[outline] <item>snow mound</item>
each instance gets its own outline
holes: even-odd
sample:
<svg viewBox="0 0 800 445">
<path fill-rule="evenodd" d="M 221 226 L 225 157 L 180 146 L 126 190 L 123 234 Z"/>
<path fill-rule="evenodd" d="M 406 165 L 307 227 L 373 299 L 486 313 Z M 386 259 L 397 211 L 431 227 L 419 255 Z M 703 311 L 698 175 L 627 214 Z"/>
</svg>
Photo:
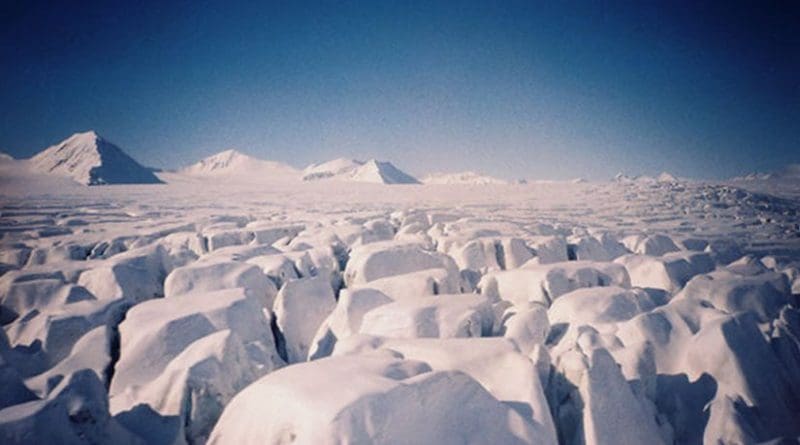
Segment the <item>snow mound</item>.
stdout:
<svg viewBox="0 0 800 445">
<path fill-rule="evenodd" d="M 379 351 L 363 355 L 332 357 L 288 367 L 267 375 L 237 395 L 225 409 L 209 440 L 209 444 L 289 443 L 414 443 L 460 444 L 467 443 L 506 443 L 511 444 L 540 443 L 530 422 L 515 411 L 499 401 L 468 375 L 457 371 L 430 371 L 430 367 L 422 362 L 399 359 L 391 352 Z"/>
<path fill-rule="evenodd" d="M 500 184 L 509 184 L 509 182 L 504 180 L 486 175 L 482 175 L 472 171 L 464 171 L 466 172 L 450 173 L 432 173 L 423 178 L 421 182 L 425 184 L 444 184 L 477 185 Z"/>
<path fill-rule="evenodd" d="M 352 251 L 344 273 L 345 282 L 349 286 L 364 285 L 372 281 L 387 277 L 406 274 L 428 269 L 445 269 L 453 274 L 458 275 L 458 269 L 452 258 L 438 252 L 431 252 L 416 244 L 401 243 L 393 241 L 385 241 L 360 246 Z"/>
<path fill-rule="evenodd" d="M 119 327 L 120 337 L 120 359 L 117 363 L 109 391 L 112 397 L 112 410 L 121 410 L 131 406 L 129 398 L 135 398 L 141 387 L 161 375 L 170 363 L 190 345 L 200 339 L 219 331 L 230 330 L 245 344 L 251 359 L 268 370 L 281 366 L 283 362 L 278 356 L 270 329 L 271 313 L 264 310 L 260 299 L 244 289 L 238 288 L 211 292 L 190 293 L 175 297 L 158 299 L 139 304 L 131 309 Z"/>
<path fill-rule="evenodd" d="M 491 334 L 494 322 L 494 314 L 490 303 L 485 296 L 472 294 L 457 294 L 451 295 L 424 296 L 414 299 L 408 299 L 378 306 L 365 314 L 361 322 L 360 333 L 399 338 L 450 338 L 487 336 Z"/>
<path fill-rule="evenodd" d="M 465 373 L 480 383 L 490 394 L 511 407 L 529 420 L 536 430 L 540 443 L 557 444 L 556 432 L 542 386 L 532 361 L 518 350 L 512 342 L 502 338 L 456 339 L 394 339 L 361 335 L 336 347 L 335 355 L 359 353 L 375 348 L 399 352 L 407 359 L 423 361 L 432 367 L 433 371 L 457 371 Z"/>
<path fill-rule="evenodd" d="M 78 182 L 85 185 L 155 183 L 162 183 L 151 170 L 143 166 L 128 155 L 117 146 L 101 137 L 93 131 L 82 133 L 77 133 L 60 143 L 52 146 L 34 156 L 30 161 L 32 167 L 35 171 L 69 177 Z"/>
<path fill-rule="evenodd" d="M 284 284 L 277 296 L 274 303 L 274 311 L 277 322 L 276 324 L 284 340 L 287 362 L 294 363 L 305 361 L 309 353 L 310 346 L 319 327 L 334 309 L 337 303 L 332 289 L 326 277 L 318 276 L 295 280 L 291 280 Z"/>
<path fill-rule="evenodd" d="M 134 444 L 145 443 L 125 429 L 109 414 L 107 397 L 105 389 L 93 371 L 84 370 L 71 376 L 59 385 L 58 389 L 46 399 L 33 401 L 13 406 L 0 411 L 0 442 L 8 444 L 27 443 L 50 443 L 73 444 L 99 443 Z"/>
<path fill-rule="evenodd" d="M 227 177 L 225 178 L 246 181 L 261 181 L 271 179 L 286 179 L 295 178 L 298 174 L 297 170 L 290 166 L 279 162 L 263 160 L 252 157 L 235 150 L 230 149 L 205 158 L 194 164 L 179 170 L 178 173 L 196 177 Z"/>
<path fill-rule="evenodd" d="M 302 179 L 306 181 L 325 179 L 335 179 L 348 181 L 387 184 L 419 184 L 418 180 L 412 176 L 402 171 L 389 162 L 379 161 L 372 159 L 366 162 L 355 160 L 338 159 L 324 163 L 311 165 L 304 170 Z"/>
<path fill-rule="evenodd" d="M 481 292 L 491 298 L 505 300 L 520 308 L 526 308 L 533 304 L 540 304 L 547 307 L 560 296 L 576 289 L 589 287 L 608 286 L 630 287 L 630 278 L 625 268 L 617 263 L 581 261 L 567 262 L 528 266 L 518 269 L 491 273 L 483 277 L 479 285 Z"/>
<path fill-rule="evenodd" d="M 671 293 L 677 292 L 693 277 L 698 274 L 711 272 L 715 266 L 710 254 L 702 252 L 689 252 L 684 251 L 669 253 L 659 257 L 635 254 L 626 255 L 616 259 L 615 262 L 624 265 L 630 276 L 632 285 L 647 288 L 661 289 Z"/>
</svg>

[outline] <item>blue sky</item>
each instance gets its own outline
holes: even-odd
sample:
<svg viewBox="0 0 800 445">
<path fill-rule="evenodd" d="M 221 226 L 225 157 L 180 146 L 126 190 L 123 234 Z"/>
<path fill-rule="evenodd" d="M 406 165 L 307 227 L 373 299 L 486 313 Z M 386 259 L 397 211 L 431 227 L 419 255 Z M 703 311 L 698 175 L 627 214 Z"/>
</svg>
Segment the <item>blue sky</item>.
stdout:
<svg viewBox="0 0 800 445">
<path fill-rule="evenodd" d="M 617 172 L 655 174 L 664 170 L 689 177 L 725 177 L 755 170 L 773 170 L 800 159 L 800 8 L 776 2 L 664 2 L 650 1 L 468 2 L 404 1 L 334 2 L 226 2 L 74 2 L 13 1 L 0 4 L 0 150 L 24 158 L 78 131 L 94 129 L 147 165 L 173 168 L 228 148 L 300 167 L 339 156 L 387 159 L 411 173 L 470 169 L 506 178 L 606 178 Z"/>
</svg>

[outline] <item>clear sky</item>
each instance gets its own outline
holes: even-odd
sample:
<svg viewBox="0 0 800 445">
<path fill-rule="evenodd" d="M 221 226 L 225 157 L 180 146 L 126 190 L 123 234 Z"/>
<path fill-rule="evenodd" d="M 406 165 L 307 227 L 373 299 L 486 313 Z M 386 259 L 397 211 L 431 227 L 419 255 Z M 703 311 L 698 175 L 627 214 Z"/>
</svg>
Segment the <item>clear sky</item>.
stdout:
<svg viewBox="0 0 800 445">
<path fill-rule="evenodd" d="M 24 158 L 74 133 L 94 129 L 148 166 L 178 167 L 227 148 L 301 167 L 340 156 L 385 159 L 410 172 L 475 170 L 505 178 L 607 178 L 617 172 L 655 174 L 663 170 L 690 177 L 725 177 L 755 170 L 768 171 L 800 160 L 800 18 L 798 2 L 611 1 L 487 2 L 454 1 L 276 2 L 92 2 L 0 1 L 0 150 Z"/>
</svg>

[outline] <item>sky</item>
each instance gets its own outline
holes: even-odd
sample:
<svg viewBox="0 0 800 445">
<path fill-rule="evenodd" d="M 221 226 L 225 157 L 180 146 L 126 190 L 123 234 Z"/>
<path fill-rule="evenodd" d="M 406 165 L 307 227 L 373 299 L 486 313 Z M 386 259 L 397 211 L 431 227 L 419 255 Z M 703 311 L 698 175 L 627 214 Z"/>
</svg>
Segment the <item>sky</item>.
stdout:
<svg viewBox="0 0 800 445">
<path fill-rule="evenodd" d="M 299 167 L 339 157 L 388 160 L 410 173 L 471 170 L 509 179 L 605 179 L 621 171 L 630 174 L 657 174 L 662 171 L 694 178 L 723 178 L 755 171 L 771 171 L 800 161 L 800 11 L 798 2 L 614 1 L 493 1 L 237 2 L 178 1 L 170 2 L 52 2 L 0 1 L 0 151 L 26 158 L 76 132 L 93 129 L 146 165 L 174 169 L 228 148 Z"/>
</svg>

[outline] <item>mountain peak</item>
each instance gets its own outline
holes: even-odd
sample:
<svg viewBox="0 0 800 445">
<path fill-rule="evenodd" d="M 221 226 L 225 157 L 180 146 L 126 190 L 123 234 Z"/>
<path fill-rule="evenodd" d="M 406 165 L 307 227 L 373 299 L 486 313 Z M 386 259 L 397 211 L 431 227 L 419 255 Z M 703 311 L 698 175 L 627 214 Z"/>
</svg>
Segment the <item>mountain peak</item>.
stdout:
<svg viewBox="0 0 800 445">
<path fill-rule="evenodd" d="M 368 182 L 388 184 L 419 184 L 418 180 L 412 176 L 400 170 L 390 162 L 386 161 L 379 161 L 375 159 L 370 159 L 357 169 L 352 176 L 353 181 Z"/>
<path fill-rule="evenodd" d="M 84 185 L 150 183 L 158 183 L 162 182 L 149 170 L 137 162 L 116 145 L 102 138 L 95 131 L 91 130 L 86 132 L 76 133 L 65 140 L 44 150 L 31 158 L 32 169 L 45 173 L 69 177 Z"/>
<path fill-rule="evenodd" d="M 319 164 L 312 164 L 304 170 L 302 179 L 306 181 L 324 179 L 337 179 L 351 181 L 390 184 L 419 184 L 417 179 L 398 169 L 389 162 L 372 159 L 364 161 L 342 158 L 338 158 L 333 160 Z"/>
<path fill-rule="evenodd" d="M 245 162 L 251 159 L 256 160 L 234 149 L 228 149 L 207 157 L 199 161 L 195 166 L 203 166 L 202 170 L 211 171 L 223 169 L 227 168 L 236 163 Z"/>
<path fill-rule="evenodd" d="M 181 173 L 198 176 L 212 175 L 216 176 L 221 175 L 236 176 L 240 179 L 246 179 L 250 181 L 258 179 L 266 179 L 280 177 L 296 176 L 297 172 L 294 168 L 283 163 L 258 159 L 245 154 L 235 149 L 228 149 L 203 159 L 191 165 L 180 170 Z"/>
<path fill-rule="evenodd" d="M 95 130 L 89 130 L 85 132 L 79 132 L 75 133 L 65 140 L 63 143 L 80 144 L 88 145 L 92 144 L 96 145 L 97 142 L 103 140 Z"/>
</svg>

